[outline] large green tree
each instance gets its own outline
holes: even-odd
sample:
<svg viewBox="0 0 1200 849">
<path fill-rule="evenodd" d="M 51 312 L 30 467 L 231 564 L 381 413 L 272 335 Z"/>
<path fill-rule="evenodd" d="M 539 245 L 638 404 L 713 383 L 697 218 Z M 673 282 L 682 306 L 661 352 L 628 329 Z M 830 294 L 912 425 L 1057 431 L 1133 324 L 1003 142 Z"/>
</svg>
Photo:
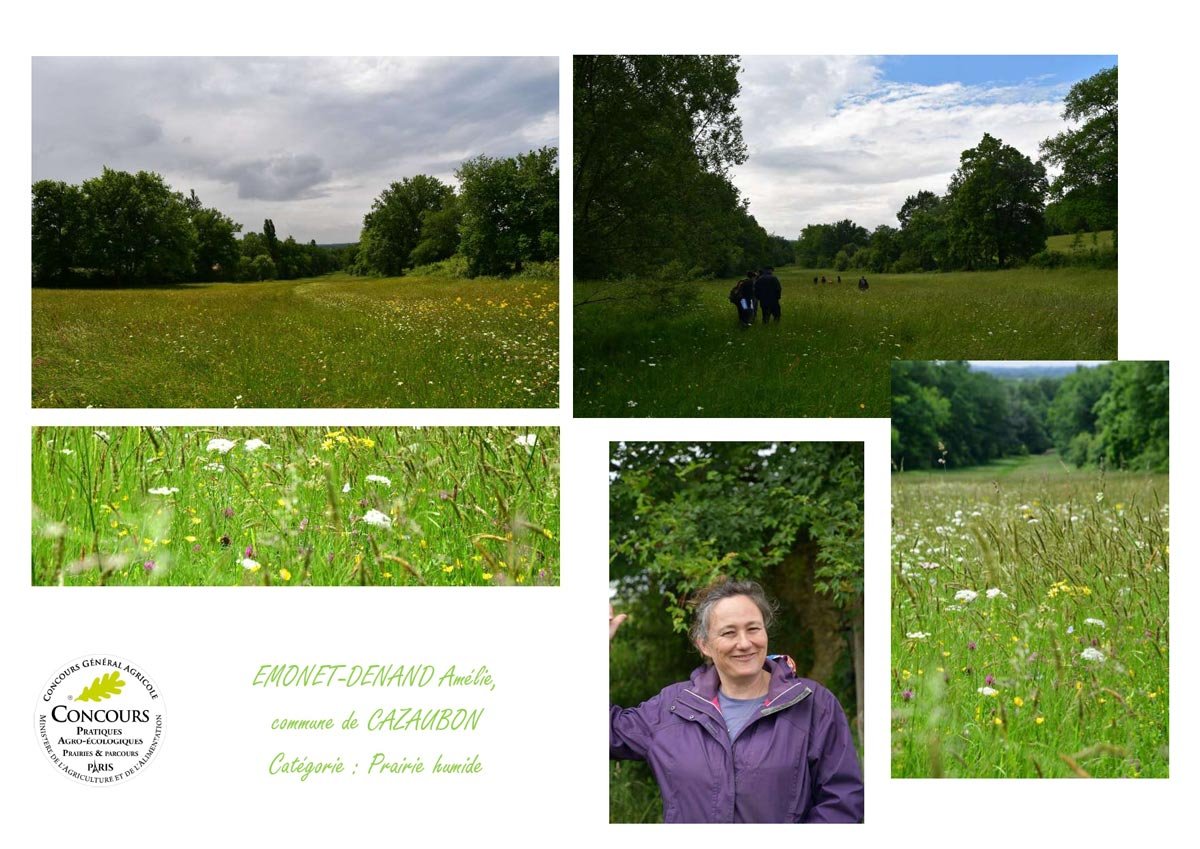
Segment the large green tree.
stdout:
<svg viewBox="0 0 1200 849">
<path fill-rule="evenodd" d="M 60 181 L 42 180 L 32 185 L 32 251 L 33 281 L 38 284 L 61 282 L 66 281 L 74 268 L 83 264 L 86 245 L 84 198 L 80 188 Z"/>
<path fill-rule="evenodd" d="M 1074 229 L 1115 229 L 1117 221 L 1118 167 L 1118 70 L 1115 65 L 1077 83 L 1071 88 L 1064 102 L 1063 119 L 1078 125 L 1043 141 L 1040 148 L 1043 160 L 1059 167 L 1062 171 L 1049 183 L 1050 195 L 1061 209 L 1055 214 Z"/>
<path fill-rule="evenodd" d="M 559 176 L 556 147 L 545 147 L 513 157 L 496 159 L 481 155 L 463 163 L 456 173 L 460 186 L 460 251 L 467 258 L 470 275 L 500 275 L 520 271 L 525 263 L 552 261 L 558 259 L 558 192 Z"/>
<path fill-rule="evenodd" d="M 193 192 L 187 204 L 192 225 L 196 233 L 195 278 L 199 280 L 231 279 L 237 268 L 240 255 L 240 247 L 236 235 L 243 227 L 215 208 L 203 208 Z"/>
<path fill-rule="evenodd" d="M 454 192 L 452 188 L 436 178 L 428 175 L 420 174 L 393 183 L 376 198 L 364 219 L 357 261 L 360 271 L 388 276 L 397 276 L 413 265 L 412 252 L 422 240 L 422 230 L 426 214 L 440 210 L 453 200 Z"/>
<path fill-rule="evenodd" d="M 86 215 L 86 264 L 120 284 L 171 282 L 188 278 L 193 274 L 197 243 L 197 238 L 184 197 L 170 188 L 157 173 L 140 171 L 135 174 L 104 168 L 100 176 L 83 182 L 81 187 Z"/>
<path fill-rule="evenodd" d="M 1046 169 L 1016 149 L 985 133 L 979 145 L 961 153 L 959 168 L 951 178 L 947 196 L 950 249 L 957 263 L 969 269 L 992 266 L 1006 267 L 1024 261 L 1045 246 L 1044 202 L 1047 189 Z"/>
<path fill-rule="evenodd" d="M 641 274 L 671 267 L 686 271 L 716 273 L 729 254 L 716 248 L 700 258 L 697 254 L 719 236 L 723 242 L 736 241 L 743 207 L 728 177 L 729 168 L 746 160 L 741 121 L 735 110 L 740 65 L 734 56 L 591 55 L 574 57 L 574 235 L 576 276 L 586 279 Z"/>
</svg>

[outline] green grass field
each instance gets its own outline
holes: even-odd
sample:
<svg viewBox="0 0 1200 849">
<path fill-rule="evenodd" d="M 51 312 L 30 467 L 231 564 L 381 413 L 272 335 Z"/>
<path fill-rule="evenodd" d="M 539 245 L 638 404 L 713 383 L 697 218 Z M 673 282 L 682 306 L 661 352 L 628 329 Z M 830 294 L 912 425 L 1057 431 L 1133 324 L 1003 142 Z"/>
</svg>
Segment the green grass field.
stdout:
<svg viewBox="0 0 1200 849">
<path fill-rule="evenodd" d="M 788 268 L 777 271 L 783 285 L 782 322 L 777 326 L 741 328 L 727 296 L 733 280 L 696 282 L 697 299 L 678 310 L 666 312 L 647 301 L 590 303 L 574 309 L 574 397 L 577 416 L 888 416 L 890 407 L 890 362 L 896 359 L 1108 359 L 1117 356 L 1117 272 L 1090 269 L 1020 270 L 940 274 L 868 275 L 870 290 L 861 294 L 856 288 L 857 274 L 846 272 L 840 285 L 812 285 L 814 274 L 836 280 L 836 272 Z M 577 283 L 576 302 L 596 295 L 602 284 Z"/>
<path fill-rule="evenodd" d="M 892 777 L 1164 777 L 1168 775 L 1168 653 L 1169 517 L 1167 476 L 1068 469 L 1053 454 L 953 472 L 909 472 L 893 474 L 892 699 Z"/>
<path fill-rule="evenodd" d="M 1074 234 L 1048 236 L 1046 242 L 1046 250 L 1069 253 L 1073 251 L 1087 251 L 1095 248 L 1099 250 L 1112 250 L 1112 243 L 1113 231 L 1107 230 L 1081 234 L 1078 246 L 1075 242 L 1076 238 Z M 1095 235 L 1095 242 L 1092 241 Z"/>
<path fill-rule="evenodd" d="M 558 405 L 558 292 L 556 282 L 484 279 L 458 280 L 408 277 L 385 279 L 336 276 L 304 280 L 230 284 L 195 284 L 149 289 L 33 289 L 32 405 L 52 407 L 553 407 Z"/>
<path fill-rule="evenodd" d="M 557 428 L 119 428 L 36 428 L 33 433 L 32 484 L 33 489 L 32 580 L 33 585 L 557 585 L 559 581 L 559 436 Z"/>
</svg>

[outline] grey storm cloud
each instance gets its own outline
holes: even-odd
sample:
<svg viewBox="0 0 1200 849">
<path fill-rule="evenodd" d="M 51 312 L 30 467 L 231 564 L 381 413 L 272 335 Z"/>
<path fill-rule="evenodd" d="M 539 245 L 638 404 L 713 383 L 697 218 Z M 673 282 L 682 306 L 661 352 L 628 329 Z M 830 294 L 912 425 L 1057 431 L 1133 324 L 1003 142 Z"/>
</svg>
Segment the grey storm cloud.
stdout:
<svg viewBox="0 0 1200 849">
<path fill-rule="evenodd" d="M 205 204 L 220 208 L 251 231 L 269 216 L 280 231 L 305 241 L 353 241 L 374 198 L 392 182 L 423 173 L 451 182 L 462 161 L 482 154 L 499 158 L 558 143 L 558 61 L 556 57 L 150 58 L 39 57 L 33 60 L 33 178 L 77 182 L 99 174 L 102 167 L 157 171 L 178 191 L 195 190 Z"/>
<path fill-rule="evenodd" d="M 283 154 L 269 159 L 262 159 L 234 164 L 218 175 L 236 184 L 238 198 L 279 201 L 320 197 L 328 193 L 316 191 L 317 187 L 331 178 L 331 173 L 319 156 Z"/>
</svg>

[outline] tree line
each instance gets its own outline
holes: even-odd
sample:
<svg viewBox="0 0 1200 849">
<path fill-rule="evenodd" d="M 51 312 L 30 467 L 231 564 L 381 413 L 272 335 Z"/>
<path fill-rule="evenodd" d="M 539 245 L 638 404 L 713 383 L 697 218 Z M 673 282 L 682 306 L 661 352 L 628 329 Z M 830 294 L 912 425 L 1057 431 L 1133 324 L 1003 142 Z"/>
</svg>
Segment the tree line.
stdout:
<svg viewBox="0 0 1200 849">
<path fill-rule="evenodd" d="M 452 260 L 460 276 L 505 275 L 522 271 L 528 264 L 556 262 L 558 253 L 558 173 L 556 148 L 544 148 L 510 158 L 475 157 L 463 163 L 457 171 L 458 191 L 431 176 L 419 175 L 393 183 L 378 196 L 364 219 L 359 243 L 329 247 L 278 237 L 273 221 L 266 218 L 261 232 L 242 232 L 242 225 L 216 208 L 204 206 L 193 190 L 186 196 L 170 187 L 159 174 L 145 171 L 134 173 L 105 168 L 99 176 L 75 185 L 47 179 L 32 185 L 32 275 L 34 285 L 101 284 L 123 286 L 205 281 L 255 281 L 316 276 L 343 269 L 362 275 L 396 276 L 415 266 Z"/>
<path fill-rule="evenodd" d="M 1167 472 L 1169 457 L 1169 370 L 1167 362 L 1115 362 L 1092 368 L 1079 367 L 1064 378 L 1006 379 L 970 368 L 966 362 L 896 362 L 892 371 L 892 462 L 896 469 L 920 469 L 982 465 L 1001 457 L 1042 453 L 1053 448 L 1064 461 L 1076 466 Z"/>
<path fill-rule="evenodd" d="M 557 147 L 545 147 L 512 157 L 493 158 L 482 155 L 464 162 L 454 174 L 459 183 L 458 191 L 432 176 L 421 174 L 393 183 L 378 196 L 364 219 L 359 245 L 351 270 L 359 274 L 397 276 L 412 268 L 449 261 L 450 270 L 465 276 L 501 276 L 521 272 L 531 263 L 552 263 L 558 260 L 558 197 L 559 179 Z"/>
<path fill-rule="evenodd" d="M 923 190 L 907 197 L 897 214 L 899 228 L 881 225 L 870 232 L 850 220 L 805 226 L 795 245 L 796 262 L 809 268 L 864 269 L 875 273 L 1002 268 L 1028 263 L 1047 267 L 1065 262 L 1045 251 L 1046 235 L 1113 229 L 1117 227 L 1117 67 L 1111 67 L 1074 85 L 1065 99 L 1063 119 L 1083 123 L 1041 142 L 1039 162 L 986 133 L 976 147 L 965 150 L 944 194 Z M 1080 258 L 1089 263 L 1115 268 L 1115 250 L 1094 252 Z M 1056 164 L 1063 170 L 1052 181 L 1047 177 L 1046 164 Z"/>
</svg>

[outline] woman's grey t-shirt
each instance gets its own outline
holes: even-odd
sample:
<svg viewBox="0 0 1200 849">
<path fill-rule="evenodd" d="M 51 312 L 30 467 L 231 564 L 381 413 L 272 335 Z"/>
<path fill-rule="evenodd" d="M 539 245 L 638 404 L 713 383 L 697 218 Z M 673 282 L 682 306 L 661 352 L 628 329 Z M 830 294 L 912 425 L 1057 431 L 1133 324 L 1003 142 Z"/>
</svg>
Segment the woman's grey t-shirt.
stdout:
<svg viewBox="0 0 1200 849">
<path fill-rule="evenodd" d="M 719 704 L 721 712 L 726 724 L 731 740 L 735 740 L 740 732 L 762 706 L 764 701 L 762 697 L 754 699 L 736 699 L 726 696 L 723 692 L 718 691 Z"/>
</svg>

